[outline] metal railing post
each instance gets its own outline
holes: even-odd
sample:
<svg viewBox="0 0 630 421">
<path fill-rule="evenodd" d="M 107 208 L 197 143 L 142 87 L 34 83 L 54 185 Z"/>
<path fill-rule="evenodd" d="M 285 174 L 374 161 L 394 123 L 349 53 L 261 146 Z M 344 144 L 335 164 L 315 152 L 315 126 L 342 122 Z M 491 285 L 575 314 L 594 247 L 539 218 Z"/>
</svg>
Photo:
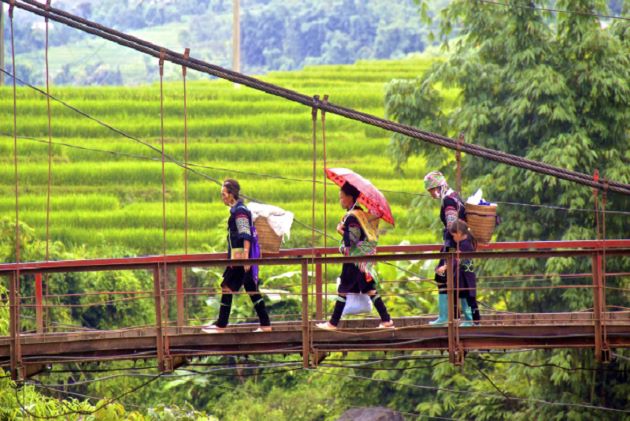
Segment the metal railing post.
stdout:
<svg viewBox="0 0 630 421">
<path fill-rule="evenodd" d="M 44 328 L 43 305 L 43 289 L 42 274 L 38 272 L 35 276 L 35 300 L 36 304 L 35 308 L 36 318 L 36 333 L 40 334 L 44 333 Z"/>
<path fill-rule="evenodd" d="M 153 275 L 154 281 L 154 299 L 156 323 L 156 347 L 159 370 L 165 370 L 164 357 L 164 343 L 162 319 L 162 315 L 161 278 L 162 269 L 159 264 L 155 266 Z"/>
<path fill-rule="evenodd" d="M 601 255 L 595 251 L 592 256 L 592 273 L 593 295 L 593 315 L 595 358 L 601 362 L 602 350 L 602 345 L 601 341 L 602 337 L 601 326 L 601 304 L 599 292 L 599 271 Z"/>
<path fill-rule="evenodd" d="M 609 361 L 608 349 L 605 338 L 605 305 L 603 289 L 603 255 L 599 252 L 595 252 L 592 257 L 593 289 L 593 314 L 594 336 L 595 357 L 598 362 L 605 362 Z"/>
<path fill-rule="evenodd" d="M 302 346 L 303 368 L 309 368 L 309 358 L 310 336 L 309 326 L 308 295 L 308 264 L 306 258 L 301 265 L 301 271 L 302 287 L 301 291 L 302 299 Z"/>
<path fill-rule="evenodd" d="M 317 320 L 323 320 L 323 312 L 322 289 L 322 263 L 316 263 L 315 268 L 315 305 L 316 309 L 315 312 L 315 316 Z"/>
<path fill-rule="evenodd" d="M 463 352 L 459 340 L 459 328 L 457 315 L 455 313 L 455 303 L 457 299 L 458 287 L 455 283 L 456 278 L 453 270 L 455 261 L 454 253 L 450 253 L 445 260 L 447 267 L 446 271 L 447 277 L 447 289 L 448 311 L 448 339 L 449 361 L 455 365 L 459 365 L 463 364 Z"/>
<path fill-rule="evenodd" d="M 20 335 L 20 307 L 19 284 L 19 271 L 13 271 L 10 277 L 9 284 L 10 318 L 11 352 L 10 361 L 11 375 L 14 380 L 23 379 L 22 361 Z"/>
<path fill-rule="evenodd" d="M 448 320 L 447 328 L 448 338 L 448 344 L 449 360 L 451 363 L 455 363 L 456 359 L 455 336 L 454 315 L 454 294 L 453 287 L 454 283 L 453 270 L 453 257 L 451 253 L 445 258 L 447 281 L 447 296 L 448 310 L 447 314 Z"/>
<path fill-rule="evenodd" d="M 176 290 L 177 312 L 177 331 L 180 332 L 185 324 L 185 316 L 184 277 L 184 270 L 182 267 L 178 267 L 176 271 Z"/>
</svg>

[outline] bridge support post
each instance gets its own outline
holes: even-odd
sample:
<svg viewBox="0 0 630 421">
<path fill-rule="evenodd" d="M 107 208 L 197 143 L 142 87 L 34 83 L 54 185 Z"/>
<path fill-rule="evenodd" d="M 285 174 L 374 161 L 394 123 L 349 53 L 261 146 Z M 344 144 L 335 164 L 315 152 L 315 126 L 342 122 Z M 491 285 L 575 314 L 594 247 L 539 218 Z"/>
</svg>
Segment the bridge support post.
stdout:
<svg viewBox="0 0 630 421">
<path fill-rule="evenodd" d="M 185 323 L 185 313 L 184 290 L 184 270 L 182 267 L 178 267 L 176 271 L 176 291 L 177 313 L 177 331 L 181 332 Z"/>
<path fill-rule="evenodd" d="M 593 297 L 593 312 L 595 357 L 598 362 L 610 362 L 610 352 L 606 342 L 605 333 L 605 314 L 604 310 L 605 304 L 603 286 L 603 257 L 601 253 L 595 252 L 592 257 Z"/>
<path fill-rule="evenodd" d="M 448 337 L 448 341 L 449 361 L 454 364 L 459 365 L 463 364 L 463 354 L 459 342 L 458 327 L 455 312 L 455 298 L 454 277 L 453 269 L 454 263 L 454 258 L 453 254 L 450 254 L 446 259 L 447 288 L 448 310 L 448 323 L 447 327 Z"/>
<path fill-rule="evenodd" d="M 162 270 L 159 264 L 155 266 L 153 275 L 154 281 L 154 299 L 156 323 L 156 349 L 159 369 L 162 371 L 166 370 L 164 351 L 164 338 L 163 333 L 161 287 L 161 274 Z"/>
<path fill-rule="evenodd" d="M 316 263 L 315 268 L 315 305 L 316 309 L 315 312 L 315 316 L 317 320 L 323 320 L 323 311 L 322 288 L 322 267 L 321 263 Z"/>
<path fill-rule="evenodd" d="M 20 318 L 20 305 L 19 282 L 19 271 L 13 271 L 9 279 L 9 288 L 10 318 L 11 352 L 10 361 L 11 375 L 14 380 L 20 380 L 25 377 L 24 368 L 22 364 L 22 360 L 20 334 L 21 327 Z"/>
<path fill-rule="evenodd" d="M 301 268 L 301 273 L 302 283 L 301 287 L 302 303 L 302 346 L 303 368 L 309 368 L 309 362 L 310 340 L 308 301 L 308 266 L 306 261 L 303 261 Z"/>
<path fill-rule="evenodd" d="M 36 316 L 36 333 L 40 334 L 44 333 L 44 328 L 43 305 L 43 289 L 42 274 L 38 272 L 35 276 L 35 300 L 36 304 L 35 308 Z"/>
</svg>

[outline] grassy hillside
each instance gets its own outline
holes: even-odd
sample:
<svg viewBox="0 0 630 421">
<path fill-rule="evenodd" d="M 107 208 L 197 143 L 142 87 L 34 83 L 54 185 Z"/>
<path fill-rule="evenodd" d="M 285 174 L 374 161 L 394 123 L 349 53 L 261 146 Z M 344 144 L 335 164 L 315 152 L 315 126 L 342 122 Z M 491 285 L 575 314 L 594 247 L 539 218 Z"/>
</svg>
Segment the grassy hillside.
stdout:
<svg viewBox="0 0 630 421">
<path fill-rule="evenodd" d="M 293 211 L 300 222 L 311 224 L 312 165 L 311 112 L 307 107 L 223 81 L 191 81 L 188 86 L 190 159 L 206 177 L 190 174 L 189 197 L 190 252 L 224 248 L 224 227 L 227 210 L 220 200 L 219 187 L 209 179 L 238 178 L 246 195 Z M 54 148 L 51 238 L 72 245 L 115 244 L 134 248 L 141 254 L 158 252 L 161 248 L 162 230 L 161 175 L 160 155 L 145 146 L 121 136 L 56 103 L 52 119 Z M 414 158 L 403 175 L 394 172 L 387 153 L 389 133 L 332 115 L 327 115 L 327 152 L 329 167 L 349 167 L 360 173 L 386 192 L 397 222 L 395 229 L 383 223 L 388 232 L 381 239 L 381 244 L 396 244 L 404 240 L 413 242 L 432 241 L 436 233 L 416 230 L 407 222 L 412 195 L 421 189 L 421 177 L 428 168 L 422 159 Z M 303 71 L 270 73 L 263 79 L 309 94 L 329 94 L 331 101 L 382 116 L 384 86 L 390 79 L 415 77 L 429 67 L 432 59 L 417 57 L 399 61 L 360 62 L 354 65 L 306 67 Z M 18 88 L 18 118 L 21 218 L 35 229 L 35 235 L 41 239 L 45 236 L 47 172 L 47 122 L 45 97 L 27 88 Z M 53 87 L 53 94 L 74 106 L 156 147 L 160 147 L 159 85 L 137 87 L 93 87 L 87 88 Z M 12 146 L 12 93 L 5 86 L 0 97 L 0 217 L 14 218 Z M 176 165 L 168 164 L 166 168 L 167 188 L 168 252 L 178 252 L 183 249 L 184 227 L 184 171 Z M 182 83 L 165 84 L 165 121 L 166 153 L 184 160 Z M 337 202 L 337 188 L 328 188 L 328 228 L 331 233 L 342 214 Z M 311 231 L 295 223 L 291 239 L 284 247 L 307 246 Z M 323 186 L 317 186 L 317 228 L 323 228 Z M 318 145 L 317 178 L 323 181 L 321 136 Z"/>
</svg>

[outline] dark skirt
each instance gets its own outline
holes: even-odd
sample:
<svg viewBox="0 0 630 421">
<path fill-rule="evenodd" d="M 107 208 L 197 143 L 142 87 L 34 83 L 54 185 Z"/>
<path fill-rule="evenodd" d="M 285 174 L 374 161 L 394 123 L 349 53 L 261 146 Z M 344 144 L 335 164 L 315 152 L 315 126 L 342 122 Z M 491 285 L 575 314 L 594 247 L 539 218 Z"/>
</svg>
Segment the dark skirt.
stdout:
<svg viewBox="0 0 630 421">
<path fill-rule="evenodd" d="M 460 265 L 458 280 L 458 286 L 460 290 L 458 294 L 460 298 L 472 297 L 476 297 L 476 274 L 472 271 L 466 271 Z M 446 293 L 447 287 L 447 279 L 446 275 L 439 275 L 435 272 L 434 279 L 437 284 L 440 293 Z M 435 269 L 446 264 L 446 259 L 441 259 Z M 452 268 L 455 274 L 456 267 Z"/>
<path fill-rule="evenodd" d="M 474 272 L 460 270 L 459 275 L 459 297 L 462 298 L 472 297 L 476 297 L 476 276 Z"/>
<path fill-rule="evenodd" d="M 340 276 L 340 283 L 338 287 L 338 293 L 366 293 L 376 289 L 374 281 L 367 282 L 365 273 L 361 272 L 357 266 L 353 263 L 343 263 L 342 272 Z"/>
</svg>

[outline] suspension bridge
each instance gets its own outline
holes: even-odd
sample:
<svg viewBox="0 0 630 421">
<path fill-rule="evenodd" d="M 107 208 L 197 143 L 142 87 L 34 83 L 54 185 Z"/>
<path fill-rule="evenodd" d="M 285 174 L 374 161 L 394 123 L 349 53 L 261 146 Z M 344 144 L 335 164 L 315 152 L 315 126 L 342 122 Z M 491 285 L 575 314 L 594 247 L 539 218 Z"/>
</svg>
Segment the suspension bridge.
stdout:
<svg viewBox="0 0 630 421">
<path fill-rule="evenodd" d="M 255 263 L 299 268 L 301 282 L 298 295 L 301 310 L 293 319 L 273 323 L 273 332 L 253 333 L 253 325 L 239 322 L 222 335 L 206 335 L 186 317 L 187 300 L 210 291 L 199 291 L 186 285 L 186 269 L 205 267 L 221 267 L 245 261 L 227 260 L 225 253 L 172 255 L 165 252 L 157 256 L 89 260 L 49 261 L 25 262 L 20 261 L 19 200 L 15 92 L 14 76 L 14 158 L 16 178 L 16 262 L 0 264 L 0 275 L 9 280 L 10 336 L 0 337 L 0 366 L 10 369 L 13 378 L 27 378 L 51 364 L 119 360 L 157 359 L 160 370 L 171 371 L 191 357 L 211 355 L 260 354 L 300 354 L 304 367 L 315 367 L 330 352 L 437 350 L 448 352 L 451 363 L 462 364 L 468 351 L 479 350 L 574 348 L 593 349 L 597 361 L 610 361 L 612 349 L 630 347 L 630 310 L 607 305 L 607 294 L 627 294 L 629 290 L 608 285 L 607 280 L 629 276 L 630 272 L 608 273 L 605 268 L 614 260 L 630 256 L 630 240 L 605 240 L 605 212 L 597 212 L 603 226 L 598 240 L 495 243 L 483 246 L 475 253 L 440 253 L 438 245 L 380 246 L 377 256 L 339 257 L 335 248 L 284 249 L 277 255 L 258 259 Z M 579 289 L 591 291 L 592 306 L 582 311 L 520 313 L 483 310 L 480 326 L 461 328 L 454 307 L 450 305 L 447 325 L 442 327 L 428 326 L 429 316 L 418 314 L 395 319 L 396 329 L 379 330 L 375 319 L 346 320 L 333 332 L 317 330 L 313 324 L 325 318 L 328 295 L 322 269 L 326 265 L 362 261 L 387 262 L 447 259 L 447 292 L 452 299 L 457 293 L 450 262 L 462 256 L 481 260 L 498 259 L 543 259 L 569 257 L 590 263 L 590 273 L 538 275 L 559 280 L 544 286 L 527 285 L 493 287 L 490 279 L 480 279 L 480 290 L 507 289 L 531 291 Z M 604 203 L 606 191 L 630 195 L 630 185 L 589 175 L 452 139 L 331 103 L 325 98 L 311 97 L 190 57 L 188 50 L 181 54 L 86 20 L 50 6 L 30 0 L 0 0 L 8 5 L 13 45 L 13 11 L 15 7 L 97 36 L 159 59 L 161 91 L 164 62 L 179 64 L 185 77 L 187 67 L 299 103 L 312 109 L 314 132 L 317 113 L 332 113 L 438 146 L 587 186 L 603 194 Z M 98 293 L 120 296 L 127 300 L 150 300 L 154 308 L 154 324 L 145 326 L 120 326 L 113 331 L 67 328 L 46 319 L 47 309 L 55 305 L 54 298 L 44 293 L 43 282 L 53 273 L 104 272 L 110 271 L 141 271 L 151 273 L 154 289 L 145 291 L 102 291 Z M 193 172 L 186 159 L 182 162 L 164 153 L 163 135 L 161 153 L 163 177 L 162 192 L 165 201 L 164 164 L 171 163 Z M 34 331 L 24 331 L 22 319 L 34 314 Z M 23 296 L 24 283 L 32 282 L 33 296 Z M 164 112 L 161 106 L 162 132 Z M 537 275 L 520 274 L 520 278 Z M 45 95 L 52 99 L 47 87 Z"/>
<path fill-rule="evenodd" d="M 255 325 L 246 323 L 233 324 L 225 334 L 205 335 L 199 326 L 191 326 L 185 316 L 186 300 L 199 293 L 186 287 L 183 275 L 185 268 L 219 266 L 238 263 L 227 259 L 225 254 L 176 255 L 107 259 L 1 264 L 0 274 L 10 278 L 11 337 L 0 337 L 0 365 L 11 369 L 17 377 L 25 377 L 53 363 L 84 362 L 156 358 L 162 370 L 171 371 L 190 357 L 213 355 L 262 354 L 301 354 L 304 367 L 314 366 L 330 352 L 446 350 L 452 363 L 461 365 L 467 352 L 473 350 L 576 348 L 594 349 L 597 360 L 609 361 L 612 349 L 630 347 L 630 311 L 607 307 L 606 293 L 628 293 L 606 285 L 606 278 L 629 275 L 625 273 L 605 273 L 604 261 L 630 256 L 630 240 L 497 243 L 482 246 L 481 251 L 460 254 L 478 259 L 547 259 L 557 257 L 571 257 L 590 260 L 592 273 L 565 275 L 580 282 L 562 283 L 558 285 L 514 287 L 534 292 L 551 289 L 584 289 L 592 291 L 592 309 L 580 312 L 518 313 L 508 312 L 484 312 L 480 326 L 461 328 L 451 304 L 447 325 L 443 327 L 428 326 L 429 315 L 413 315 L 395 319 L 396 329 L 377 329 L 378 319 L 343 320 L 338 331 L 329 332 L 314 328 L 314 322 L 323 320 L 327 295 L 323 290 L 322 265 L 357 260 L 357 258 L 337 257 L 334 249 L 285 249 L 277 256 L 258 259 L 259 265 L 278 265 L 299 267 L 301 272 L 300 306 L 302 314 L 296 320 L 273 323 L 273 332 L 253 333 Z M 108 271 L 151 271 L 155 287 L 150 291 L 104 291 L 111 296 L 120 293 L 138 300 L 147 293 L 155 308 L 155 326 L 124 326 L 112 331 L 88 330 L 55 331 L 54 325 L 44 326 L 44 313 L 52 298 L 42 294 L 42 275 L 57 273 Z M 439 245 L 381 246 L 378 255 L 358 259 L 385 262 L 458 258 L 455 253 L 439 253 Z M 19 328 L 22 311 L 34 309 L 37 329 L 33 332 L 24 332 Z M 35 283 L 35 297 L 19 297 L 18 277 Z M 448 270 L 448 294 L 452 298 L 456 291 L 453 281 L 453 272 Z M 482 278 L 479 290 L 492 289 L 484 286 Z"/>
</svg>

